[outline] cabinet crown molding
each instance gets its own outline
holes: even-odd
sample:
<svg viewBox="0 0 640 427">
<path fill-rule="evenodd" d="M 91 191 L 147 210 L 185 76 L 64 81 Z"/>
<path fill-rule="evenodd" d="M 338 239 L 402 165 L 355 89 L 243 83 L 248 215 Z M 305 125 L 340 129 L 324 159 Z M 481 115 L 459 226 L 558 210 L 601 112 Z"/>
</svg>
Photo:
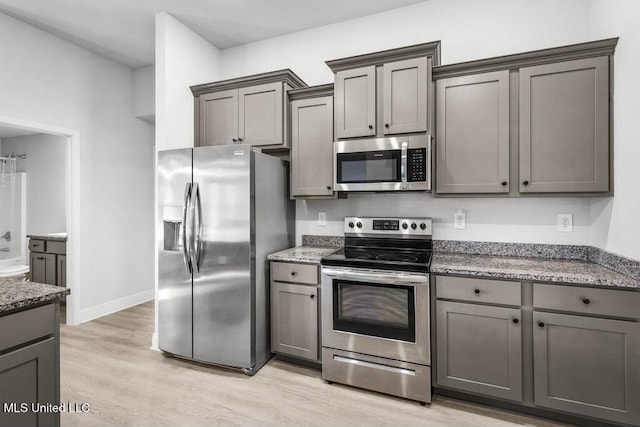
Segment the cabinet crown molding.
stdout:
<svg viewBox="0 0 640 427">
<path fill-rule="evenodd" d="M 288 90 L 287 93 L 290 102 L 291 101 L 312 98 L 327 96 L 334 96 L 334 84 L 332 83 L 330 84 L 326 84 L 294 89 Z"/>
<path fill-rule="evenodd" d="M 290 69 L 279 70 L 220 81 L 191 86 L 190 88 L 194 96 L 198 96 L 207 93 L 258 85 L 276 82 L 281 82 L 286 83 L 293 88 L 298 88 L 307 87 L 306 83 Z"/>
<path fill-rule="evenodd" d="M 340 71 L 367 66 L 377 66 L 385 63 L 420 57 L 431 57 L 433 66 L 440 64 L 440 40 L 431 42 L 419 44 L 370 53 L 344 58 L 326 61 L 327 66 L 329 66 L 334 73 Z"/>
<path fill-rule="evenodd" d="M 550 63 L 601 56 L 613 55 L 619 38 L 612 38 L 589 42 L 532 51 L 452 64 L 435 66 L 432 71 L 434 80 L 465 75 L 504 70 L 509 70 Z"/>
</svg>

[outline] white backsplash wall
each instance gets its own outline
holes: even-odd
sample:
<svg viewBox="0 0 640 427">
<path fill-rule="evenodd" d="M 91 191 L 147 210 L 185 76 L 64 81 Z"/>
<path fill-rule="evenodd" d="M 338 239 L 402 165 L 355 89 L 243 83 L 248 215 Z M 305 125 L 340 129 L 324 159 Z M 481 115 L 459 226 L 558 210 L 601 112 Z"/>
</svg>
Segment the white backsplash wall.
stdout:
<svg viewBox="0 0 640 427">
<path fill-rule="evenodd" d="M 347 216 L 369 216 L 432 217 L 434 227 L 433 238 L 444 240 L 468 240 L 589 245 L 591 240 L 590 198 L 435 198 L 429 193 L 397 193 L 351 193 L 347 199 L 329 200 L 301 200 L 296 202 L 296 244 L 300 246 L 302 234 L 321 235 L 343 235 L 343 219 Z M 557 214 L 573 214 L 573 232 L 557 232 Z M 462 230 L 453 228 L 453 214 L 459 208 L 466 212 L 466 228 Z M 318 212 L 327 212 L 327 226 L 318 226 Z"/>
</svg>

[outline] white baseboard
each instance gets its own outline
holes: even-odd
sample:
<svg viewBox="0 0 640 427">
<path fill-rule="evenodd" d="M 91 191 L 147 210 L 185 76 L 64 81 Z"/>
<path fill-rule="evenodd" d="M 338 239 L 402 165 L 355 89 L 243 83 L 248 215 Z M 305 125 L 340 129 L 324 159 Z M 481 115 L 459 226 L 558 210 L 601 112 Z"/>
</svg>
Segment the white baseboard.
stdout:
<svg viewBox="0 0 640 427">
<path fill-rule="evenodd" d="M 155 289 L 150 289 L 145 291 L 89 308 L 81 310 L 77 324 L 84 323 L 119 311 L 153 300 L 155 297 Z"/>
<path fill-rule="evenodd" d="M 160 351 L 158 344 L 158 336 L 157 332 L 154 332 L 152 335 L 152 341 L 150 349 L 156 351 Z"/>
</svg>

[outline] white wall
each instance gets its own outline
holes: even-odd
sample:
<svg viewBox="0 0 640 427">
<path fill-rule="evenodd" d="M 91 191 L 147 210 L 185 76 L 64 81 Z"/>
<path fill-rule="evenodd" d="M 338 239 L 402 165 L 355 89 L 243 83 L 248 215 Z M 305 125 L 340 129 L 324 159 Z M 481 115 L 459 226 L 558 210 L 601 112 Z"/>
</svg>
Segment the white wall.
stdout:
<svg viewBox="0 0 640 427">
<path fill-rule="evenodd" d="M 27 213 L 26 230 L 27 234 L 42 234 L 62 232 L 66 232 L 66 209 L 67 205 L 66 188 L 68 138 L 64 137 L 42 134 L 3 139 L 1 153 L 26 154 L 26 159 L 17 159 L 17 170 L 27 172 Z"/>
<path fill-rule="evenodd" d="M 620 0 L 616 1 L 592 0 L 591 37 L 595 39 L 620 36 L 614 59 L 614 171 L 615 193 L 614 198 L 596 199 L 592 206 L 593 234 L 593 244 L 616 253 L 640 260 L 640 246 L 637 241 L 640 237 L 640 181 L 638 177 L 638 162 L 640 158 L 640 144 L 638 138 L 638 119 L 640 115 L 640 86 L 638 82 L 638 70 L 640 70 L 640 3 L 636 0 Z"/>
<path fill-rule="evenodd" d="M 359 54 L 441 39 L 442 64 L 451 63 L 587 41 L 589 37 L 590 3 L 580 0 L 546 0 L 533 2 L 526 0 L 487 0 L 475 2 L 460 0 L 431 0 L 411 6 L 228 49 L 222 51 L 223 79 L 289 67 L 310 85 L 332 82 L 334 77 L 323 61 Z M 591 200 L 583 198 L 508 199 L 502 198 L 476 199 L 436 199 L 428 194 L 365 194 L 349 196 L 347 200 L 297 202 L 296 242 L 300 243 L 302 234 L 342 234 L 341 220 L 348 215 L 409 215 L 434 217 L 434 238 L 439 239 L 537 242 L 542 243 L 590 244 Z M 562 233 L 555 231 L 558 213 L 574 213 L 574 233 Z M 453 213 L 457 208 L 466 209 L 468 227 L 464 230 L 453 230 Z M 325 228 L 316 225 L 318 211 L 326 212 L 329 223 Z"/>
<path fill-rule="evenodd" d="M 142 67 L 135 69 L 133 74 L 134 80 L 133 107 L 135 116 L 153 123 L 155 120 L 155 66 L 151 65 L 151 66 Z"/>
<path fill-rule="evenodd" d="M 153 223 L 153 183 L 152 162 L 153 126 L 133 116 L 133 70 L 104 58 L 13 18 L 0 14 L 0 56 L 3 60 L 0 70 L 0 116 L 74 130 L 80 145 L 80 170 L 80 193 L 69 195 L 80 199 L 79 237 L 82 254 L 77 285 L 81 291 L 70 296 L 73 307 L 79 298 L 80 316 L 76 321 L 87 320 L 153 297 Z"/>
<path fill-rule="evenodd" d="M 193 147 L 194 138 L 193 125 L 193 96 L 189 88 L 192 85 L 220 80 L 220 53 L 217 48 L 167 13 L 163 12 L 156 15 L 156 146 L 158 151 L 167 149 Z"/>
</svg>

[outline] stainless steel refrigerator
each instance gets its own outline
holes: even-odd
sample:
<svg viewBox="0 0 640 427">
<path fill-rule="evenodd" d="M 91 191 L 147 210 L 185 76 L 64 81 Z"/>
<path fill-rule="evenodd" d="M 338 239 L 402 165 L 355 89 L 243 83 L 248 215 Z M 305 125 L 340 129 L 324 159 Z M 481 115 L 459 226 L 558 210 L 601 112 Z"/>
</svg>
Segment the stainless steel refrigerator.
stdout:
<svg viewBox="0 0 640 427">
<path fill-rule="evenodd" d="M 160 350 L 173 355 L 202 362 L 242 369 L 251 376 L 270 359 L 269 330 L 269 292 L 267 255 L 290 246 L 293 233 L 293 208 L 288 195 L 287 161 L 257 151 L 248 145 L 233 145 L 162 151 L 158 156 L 158 283 L 158 337 Z"/>
</svg>

